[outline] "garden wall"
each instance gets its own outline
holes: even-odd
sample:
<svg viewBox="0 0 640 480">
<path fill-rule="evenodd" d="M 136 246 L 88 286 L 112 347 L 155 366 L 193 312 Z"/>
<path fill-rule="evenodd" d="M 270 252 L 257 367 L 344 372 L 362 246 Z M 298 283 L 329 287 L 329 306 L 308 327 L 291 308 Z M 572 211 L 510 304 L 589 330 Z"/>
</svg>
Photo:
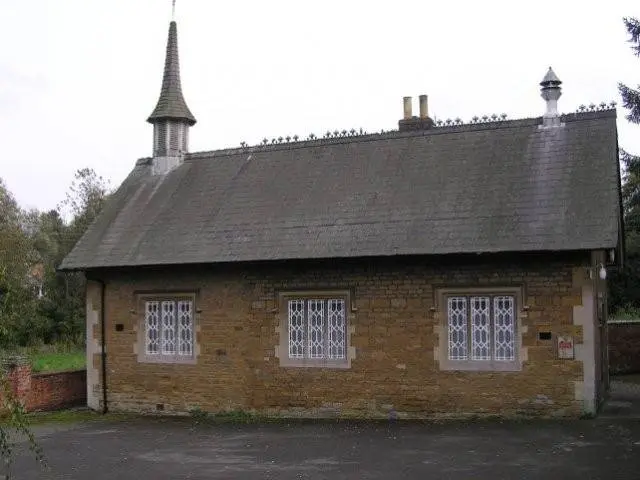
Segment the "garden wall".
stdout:
<svg viewBox="0 0 640 480">
<path fill-rule="evenodd" d="M 609 335 L 609 361 L 611 374 L 619 374 L 640 373 L 640 319 L 629 321 L 610 321 L 608 325 Z"/>
<path fill-rule="evenodd" d="M 27 411 L 33 411 L 54 410 L 73 406 L 86 405 L 86 370 L 78 370 L 48 373 L 32 373 L 30 364 L 23 362 L 14 362 L 6 365 L 6 371 L 9 384 L 13 392 L 22 403 Z"/>
</svg>

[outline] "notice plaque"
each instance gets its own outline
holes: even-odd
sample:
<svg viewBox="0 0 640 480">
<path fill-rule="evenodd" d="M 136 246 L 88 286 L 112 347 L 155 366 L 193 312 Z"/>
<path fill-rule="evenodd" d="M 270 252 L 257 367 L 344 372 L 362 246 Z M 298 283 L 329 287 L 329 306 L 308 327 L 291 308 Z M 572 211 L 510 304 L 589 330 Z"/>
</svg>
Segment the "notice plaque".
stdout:
<svg viewBox="0 0 640 480">
<path fill-rule="evenodd" d="M 557 342 L 558 358 L 563 359 L 574 359 L 574 341 L 572 336 L 557 336 Z"/>
</svg>

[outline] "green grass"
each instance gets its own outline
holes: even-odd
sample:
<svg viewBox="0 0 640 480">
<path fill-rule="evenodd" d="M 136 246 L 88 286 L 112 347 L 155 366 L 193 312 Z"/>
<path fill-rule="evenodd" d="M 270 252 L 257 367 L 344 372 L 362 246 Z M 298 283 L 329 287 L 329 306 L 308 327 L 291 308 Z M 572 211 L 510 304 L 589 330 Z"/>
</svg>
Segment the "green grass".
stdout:
<svg viewBox="0 0 640 480">
<path fill-rule="evenodd" d="M 9 358 L 15 355 L 21 357 L 27 358 L 34 372 L 46 373 L 70 370 L 82 369 L 86 367 L 86 356 L 84 347 L 71 344 L 54 344 L 50 345 L 45 345 L 22 347 L 15 350 L 2 353 L 1 357 Z"/>
<path fill-rule="evenodd" d="M 84 351 L 80 350 L 65 352 L 38 352 L 30 355 L 33 372 L 54 372 L 59 371 L 81 369 L 86 367 L 86 355 Z"/>
<path fill-rule="evenodd" d="M 30 426 L 55 425 L 67 425 L 92 422 L 98 421 L 103 422 L 115 422 L 138 418 L 132 414 L 109 413 L 105 415 L 99 412 L 96 412 L 86 408 L 78 408 L 76 409 L 69 409 L 56 411 L 27 413 L 26 418 Z M 0 426 L 7 425 L 6 419 L 0 418 Z"/>
<path fill-rule="evenodd" d="M 90 422 L 91 421 L 103 420 L 106 418 L 101 414 L 88 409 L 68 409 L 59 411 L 28 413 L 27 417 L 30 425 L 57 424 L 69 424 Z"/>
</svg>

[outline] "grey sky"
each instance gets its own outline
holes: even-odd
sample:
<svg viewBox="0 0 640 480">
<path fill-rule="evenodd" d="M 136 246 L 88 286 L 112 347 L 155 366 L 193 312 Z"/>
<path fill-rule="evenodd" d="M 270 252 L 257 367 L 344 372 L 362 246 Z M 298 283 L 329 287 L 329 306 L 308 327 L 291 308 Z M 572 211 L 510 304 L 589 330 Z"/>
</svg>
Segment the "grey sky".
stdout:
<svg viewBox="0 0 640 480">
<path fill-rule="evenodd" d="M 405 95 L 417 96 L 428 93 L 430 116 L 443 119 L 505 112 L 511 118 L 542 115 L 544 106 L 537 86 L 550 64 L 564 83 L 558 110 L 572 112 L 581 104 L 620 101 L 616 86 L 619 80 L 636 87 L 640 80 L 640 60 L 631 55 L 621 17 L 640 16 L 638 0 L 610 1 L 395 1 L 325 0 L 321 2 L 240 0 L 222 2 L 207 0 L 176 0 L 183 89 L 187 103 L 199 122 L 191 130 L 191 151 L 210 150 L 273 137 L 362 127 L 369 132 L 396 128 Z M 23 207 L 52 208 L 64 198 L 75 169 L 90 166 L 117 187 L 138 159 L 151 154 L 152 127 L 145 122 L 159 95 L 171 0 L 2 0 L 0 6 L 2 20 L 0 60 L 0 174 Z M 629 125 L 619 107 L 618 122 L 621 147 L 640 154 L 640 126 Z"/>
</svg>

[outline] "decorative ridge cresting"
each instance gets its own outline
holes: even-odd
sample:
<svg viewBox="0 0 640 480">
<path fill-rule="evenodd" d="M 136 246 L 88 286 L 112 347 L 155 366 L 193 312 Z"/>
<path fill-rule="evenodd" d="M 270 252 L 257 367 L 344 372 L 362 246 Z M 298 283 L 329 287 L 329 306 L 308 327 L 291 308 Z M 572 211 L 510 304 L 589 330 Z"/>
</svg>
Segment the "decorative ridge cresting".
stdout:
<svg viewBox="0 0 640 480">
<path fill-rule="evenodd" d="M 258 143 L 252 145 L 243 140 L 238 147 L 231 147 L 208 151 L 193 152 L 187 155 L 191 158 L 210 155 L 215 152 L 221 154 L 229 154 L 247 151 L 257 151 L 275 149 L 286 147 L 301 147 L 307 145 L 341 143 L 351 140 L 367 140 L 398 137 L 403 136 L 418 136 L 433 133 L 444 133 L 448 131 L 459 131 L 461 126 L 466 131 L 469 126 L 471 130 L 484 129 L 494 126 L 498 128 L 514 125 L 520 125 L 524 122 L 535 124 L 540 122 L 542 117 L 536 117 L 509 119 L 506 113 L 471 117 L 469 121 L 464 121 L 459 117 L 454 119 L 436 120 L 432 129 L 402 132 L 397 129 L 383 129 L 370 133 L 362 128 L 357 129 L 327 130 L 322 136 L 311 133 L 304 138 L 296 134 L 269 138 L 265 137 Z M 604 102 L 597 104 L 581 105 L 573 112 L 560 114 L 562 118 L 570 121 L 580 114 L 609 111 L 614 111 L 617 103 L 613 101 L 608 103 Z"/>
<path fill-rule="evenodd" d="M 577 108 L 576 113 L 599 111 L 611 110 L 615 109 L 617 103 L 614 101 L 612 101 L 607 104 L 606 102 L 602 102 L 596 105 L 597 104 L 592 103 L 587 106 L 583 104 Z"/>
</svg>

